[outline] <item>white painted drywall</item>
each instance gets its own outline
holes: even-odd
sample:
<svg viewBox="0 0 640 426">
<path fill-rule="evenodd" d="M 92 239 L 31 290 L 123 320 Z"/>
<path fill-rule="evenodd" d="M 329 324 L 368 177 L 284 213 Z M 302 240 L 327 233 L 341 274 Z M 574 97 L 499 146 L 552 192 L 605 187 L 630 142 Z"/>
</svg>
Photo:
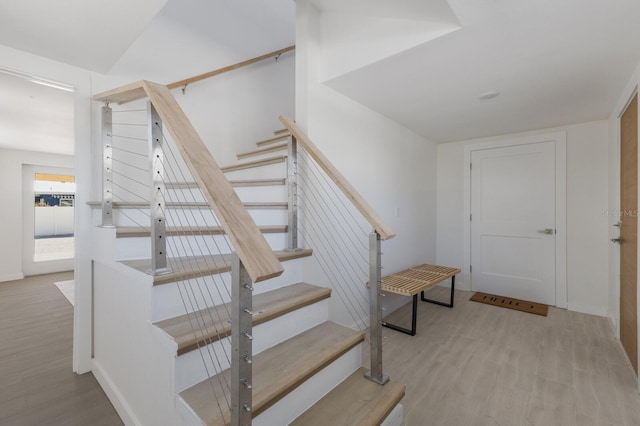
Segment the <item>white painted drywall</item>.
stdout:
<svg viewBox="0 0 640 426">
<path fill-rule="evenodd" d="M 72 156 L 15 150 L 0 149 L 0 188 L 5 204 L 0 222 L 0 231 L 4 237 L 0 241 L 0 258 L 4 260 L 0 264 L 0 281 L 20 279 L 24 276 L 23 269 L 23 187 L 22 170 L 24 165 L 50 166 L 72 168 L 74 164 L 74 160 Z"/>
<path fill-rule="evenodd" d="M 464 145 L 500 139 L 557 131 L 565 131 L 567 135 L 567 285 L 568 309 L 604 316 L 607 312 L 608 290 L 608 219 L 606 214 L 608 203 L 608 133 L 606 120 L 491 138 L 455 142 L 438 145 L 437 210 L 437 263 L 462 267 L 464 243 L 463 234 L 463 204 Z M 461 279 L 459 287 L 469 289 L 469 283 Z"/>
<path fill-rule="evenodd" d="M 73 99 L 74 105 L 74 149 L 75 159 L 69 167 L 75 167 L 77 186 L 76 190 L 75 239 L 76 254 L 75 261 L 75 283 L 76 299 L 74 322 L 74 371 L 81 373 L 90 371 L 91 339 L 91 297 L 90 274 L 90 209 L 85 205 L 91 196 L 92 167 L 91 160 L 91 100 L 91 72 L 0 45 L 0 68 L 12 70 L 68 85 L 74 87 Z"/>
<path fill-rule="evenodd" d="M 397 234 L 395 238 L 382 243 L 384 274 L 392 273 L 417 264 L 435 261 L 435 206 L 436 148 L 434 144 L 381 115 L 319 83 L 318 72 L 321 66 L 322 39 L 320 35 L 320 14 L 316 8 L 306 2 L 297 2 L 296 103 L 296 120 L 311 139 L 372 206 Z M 353 322 L 338 300 L 333 300 L 332 318 L 348 324 Z M 409 299 L 388 297 L 384 299 L 388 310 Z M 306 280 L 323 280 L 323 277 L 315 277 L 314 268 L 310 266 L 305 275 Z M 329 228 L 328 232 L 341 232 Z"/>
<path fill-rule="evenodd" d="M 94 369 L 97 378 L 126 424 L 139 425 L 180 425 L 175 408 L 174 361 L 177 345 L 172 339 L 150 323 L 151 311 L 152 277 L 114 262 L 97 261 L 94 265 L 95 324 Z M 97 241 L 114 237 L 104 228 L 98 235 Z"/>
</svg>

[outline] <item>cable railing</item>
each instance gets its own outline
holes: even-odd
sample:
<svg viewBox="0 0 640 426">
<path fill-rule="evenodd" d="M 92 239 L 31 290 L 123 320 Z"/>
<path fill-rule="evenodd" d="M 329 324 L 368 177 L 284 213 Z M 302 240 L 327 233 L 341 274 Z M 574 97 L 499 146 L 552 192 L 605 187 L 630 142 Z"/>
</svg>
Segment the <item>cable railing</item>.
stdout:
<svg viewBox="0 0 640 426">
<path fill-rule="evenodd" d="M 151 258 L 148 272 L 164 282 L 175 282 L 194 342 L 211 385 L 213 402 L 219 408 L 223 421 L 235 424 L 247 424 L 251 422 L 252 294 L 254 283 L 280 275 L 283 268 L 219 167 L 166 87 L 144 81 L 98 95 L 94 99 L 105 103 L 102 109 L 103 125 L 103 181 L 102 226 L 114 227 L 114 215 L 117 210 L 119 224 L 124 222 L 151 237 Z M 143 94 L 150 98 L 146 106 L 111 107 L 110 103 L 125 103 Z M 211 227 L 224 230 L 224 235 L 213 235 Z M 230 377 L 219 373 L 231 369 Z"/>
<path fill-rule="evenodd" d="M 369 328 L 370 359 L 371 365 L 366 377 L 380 384 L 387 383 L 388 377 L 383 373 L 382 356 L 382 329 L 381 278 L 382 262 L 381 241 L 394 237 L 394 232 L 317 147 L 290 118 L 280 117 L 281 121 L 291 134 L 288 150 L 289 232 L 300 234 L 303 244 L 314 249 L 314 258 L 321 274 L 333 289 L 348 316 L 341 320 L 361 330 Z M 289 250 L 298 250 L 297 235 L 289 235 Z M 370 234 L 366 228 L 373 229 Z"/>
<path fill-rule="evenodd" d="M 116 223 L 135 229 L 131 234 L 151 236 L 149 273 L 155 276 L 154 283 L 175 283 L 192 339 L 191 348 L 197 351 L 211 387 L 212 403 L 218 408 L 225 423 L 248 425 L 251 421 L 252 397 L 252 292 L 254 283 L 281 275 L 282 266 L 220 168 L 167 88 L 158 84 L 142 81 L 98 95 L 93 99 L 103 102 L 103 180 L 102 225 L 110 228 Z M 362 330 L 368 328 L 372 365 L 366 376 L 381 385 L 388 380 L 382 369 L 381 241 L 393 237 L 394 233 L 363 198 L 295 124 L 291 119 L 280 118 L 292 135 L 288 148 L 288 250 L 293 252 L 307 246 L 314 249 L 314 265 L 326 280 L 326 286 L 333 288 L 337 299 L 344 307 L 345 317 L 336 320 Z M 148 97 L 148 102 L 139 101 L 142 96 Z M 223 232 L 212 232 L 212 227 Z"/>
</svg>

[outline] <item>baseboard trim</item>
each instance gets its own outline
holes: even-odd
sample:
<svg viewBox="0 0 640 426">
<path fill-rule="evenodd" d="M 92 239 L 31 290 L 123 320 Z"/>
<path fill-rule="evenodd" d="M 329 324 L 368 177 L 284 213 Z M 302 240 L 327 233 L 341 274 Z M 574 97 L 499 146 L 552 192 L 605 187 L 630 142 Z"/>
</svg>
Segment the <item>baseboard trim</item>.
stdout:
<svg viewBox="0 0 640 426">
<path fill-rule="evenodd" d="M 93 374 L 124 423 L 126 425 L 142 426 L 142 424 L 136 416 L 124 397 L 108 375 L 104 370 L 98 361 L 94 359 L 93 364 Z"/>
<path fill-rule="evenodd" d="M 25 275 L 21 273 L 17 273 L 19 274 L 14 274 L 0 275 L 0 282 L 11 281 L 19 280 L 24 279 Z"/>
<path fill-rule="evenodd" d="M 589 314 L 598 316 L 603 317 L 607 317 L 607 311 L 606 307 L 601 307 L 589 305 L 584 305 L 582 304 L 569 302 L 567 305 L 567 309 L 571 311 Z"/>
</svg>

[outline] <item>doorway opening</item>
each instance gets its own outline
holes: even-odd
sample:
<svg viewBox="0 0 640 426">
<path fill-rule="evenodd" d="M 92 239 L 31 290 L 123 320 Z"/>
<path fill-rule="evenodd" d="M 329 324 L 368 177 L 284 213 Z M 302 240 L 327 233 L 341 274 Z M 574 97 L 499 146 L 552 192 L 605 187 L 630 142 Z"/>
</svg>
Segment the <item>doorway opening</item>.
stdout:
<svg viewBox="0 0 640 426">
<path fill-rule="evenodd" d="M 74 258 L 74 216 L 75 194 L 75 176 L 43 173 L 34 173 L 34 262 L 68 259 Z"/>
</svg>

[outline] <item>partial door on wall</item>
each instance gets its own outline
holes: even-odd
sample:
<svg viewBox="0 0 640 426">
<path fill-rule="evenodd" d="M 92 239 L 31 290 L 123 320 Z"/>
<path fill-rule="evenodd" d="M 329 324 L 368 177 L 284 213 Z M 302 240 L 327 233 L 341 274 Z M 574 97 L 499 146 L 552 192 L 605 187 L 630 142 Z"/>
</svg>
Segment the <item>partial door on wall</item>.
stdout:
<svg viewBox="0 0 640 426">
<path fill-rule="evenodd" d="M 555 143 L 551 141 L 472 151 L 471 156 L 471 282 L 473 290 L 552 305 L 556 305 L 556 268 Z"/>
<path fill-rule="evenodd" d="M 620 119 L 621 152 L 620 200 L 621 204 L 620 231 L 620 339 L 636 373 L 638 372 L 637 323 L 637 220 L 638 198 L 638 100 L 636 95 L 627 107 Z"/>
</svg>

